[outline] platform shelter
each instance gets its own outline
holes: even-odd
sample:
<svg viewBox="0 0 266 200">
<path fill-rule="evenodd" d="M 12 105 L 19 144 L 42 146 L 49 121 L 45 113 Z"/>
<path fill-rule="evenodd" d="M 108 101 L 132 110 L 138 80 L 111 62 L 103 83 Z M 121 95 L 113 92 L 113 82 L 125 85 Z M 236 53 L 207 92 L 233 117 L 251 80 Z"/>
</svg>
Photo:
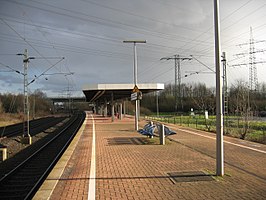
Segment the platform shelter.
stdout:
<svg viewBox="0 0 266 200">
<path fill-rule="evenodd" d="M 94 108 L 95 112 L 104 116 L 111 115 L 112 117 L 112 121 L 114 120 L 115 114 L 115 107 L 117 108 L 117 112 L 120 120 L 121 119 L 122 119 L 124 113 L 125 115 L 125 101 L 130 100 L 131 96 L 131 95 L 134 91 L 132 90 L 136 89 L 136 86 L 134 84 L 88 84 L 83 87 L 83 92 L 85 95 L 87 103 L 88 102 L 94 103 L 95 107 Z M 147 83 L 143 84 L 138 84 L 137 89 L 143 94 L 163 90 L 164 88 L 164 84 L 156 83 Z"/>
</svg>

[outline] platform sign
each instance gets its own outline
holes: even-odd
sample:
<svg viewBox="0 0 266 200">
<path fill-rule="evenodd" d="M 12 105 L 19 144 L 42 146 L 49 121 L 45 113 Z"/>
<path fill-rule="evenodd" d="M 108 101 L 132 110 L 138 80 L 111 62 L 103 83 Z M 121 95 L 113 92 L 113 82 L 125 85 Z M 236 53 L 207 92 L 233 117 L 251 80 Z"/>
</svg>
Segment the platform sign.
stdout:
<svg viewBox="0 0 266 200">
<path fill-rule="evenodd" d="M 141 100 L 142 98 L 142 93 L 137 86 L 138 85 L 135 85 L 132 91 L 131 96 L 131 101 L 137 100 Z"/>
<path fill-rule="evenodd" d="M 138 98 L 138 92 L 133 92 L 135 93 L 131 93 L 131 101 L 137 100 Z"/>
<path fill-rule="evenodd" d="M 142 92 L 138 91 L 140 92 L 137 92 L 131 93 L 131 101 L 137 100 L 141 100 L 142 98 Z"/>
</svg>

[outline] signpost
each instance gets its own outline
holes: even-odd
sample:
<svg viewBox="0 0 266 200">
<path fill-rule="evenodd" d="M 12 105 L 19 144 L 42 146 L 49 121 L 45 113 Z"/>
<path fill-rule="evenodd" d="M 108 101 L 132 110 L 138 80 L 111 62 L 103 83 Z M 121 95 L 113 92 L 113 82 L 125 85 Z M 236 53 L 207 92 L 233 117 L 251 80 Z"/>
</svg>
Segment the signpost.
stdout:
<svg viewBox="0 0 266 200">
<path fill-rule="evenodd" d="M 138 130 L 139 113 L 140 109 L 139 108 L 139 100 L 143 99 L 142 98 L 142 94 L 138 87 L 136 86 L 138 85 L 135 85 L 132 91 L 131 96 L 131 101 L 135 101 L 136 102 L 135 105 L 136 106 L 135 111 L 135 129 Z"/>
<path fill-rule="evenodd" d="M 138 94 L 136 91 L 135 93 L 131 93 L 131 101 L 133 101 L 137 100 Z"/>
<path fill-rule="evenodd" d="M 132 91 L 133 93 L 138 92 L 140 92 L 139 87 L 138 89 L 137 85 L 135 85 Z"/>
<path fill-rule="evenodd" d="M 134 82 L 135 86 L 133 90 L 133 92 L 137 92 L 139 91 L 134 91 L 134 89 L 138 90 L 137 85 L 137 54 L 136 43 L 146 43 L 146 40 L 126 40 L 122 42 L 127 43 L 133 43 L 134 45 L 134 69 L 133 67 L 134 71 Z M 139 104 L 139 100 L 137 100 L 139 99 L 135 100 L 135 130 L 138 130 L 138 121 L 139 115 L 138 117 L 139 113 L 138 115 L 139 112 L 138 110 Z"/>
<path fill-rule="evenodd" d="M 142 93 L 141 92 L 136 85 L 135 85 L 132 91 L 131 96 L 131 101 L 140 100 L 142 99 Z"/>
</svg>

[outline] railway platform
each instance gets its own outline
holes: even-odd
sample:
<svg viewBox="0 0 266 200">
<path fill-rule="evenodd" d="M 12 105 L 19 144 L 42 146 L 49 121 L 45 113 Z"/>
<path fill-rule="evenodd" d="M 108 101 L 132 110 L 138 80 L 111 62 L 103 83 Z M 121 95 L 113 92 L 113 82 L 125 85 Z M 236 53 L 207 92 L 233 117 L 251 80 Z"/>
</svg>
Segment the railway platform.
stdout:
<svg viewBox="0 0 266 200">
<path fill-rule="evenodd" d="M 174 125 L 167 125 L 178 134 L 167 137 L 166 145 L 159 145 L 158 137 L 148 138 L 134 131 L 134 118 L 123 118 L 112 123 L 111 119 L 87 114 L 86 120 L 69 147 L 40 188 L 34 199 L 114 199 L 213 199 L 266 199 L 266 146 L 227 137 L 224 138 L 225 156 L 225 175 L 221 177 L 215 177 L 215 134 L 181 127 Z M 146 122 L 141 120 L 140 127 L 144 126 Z"/>
</svg>

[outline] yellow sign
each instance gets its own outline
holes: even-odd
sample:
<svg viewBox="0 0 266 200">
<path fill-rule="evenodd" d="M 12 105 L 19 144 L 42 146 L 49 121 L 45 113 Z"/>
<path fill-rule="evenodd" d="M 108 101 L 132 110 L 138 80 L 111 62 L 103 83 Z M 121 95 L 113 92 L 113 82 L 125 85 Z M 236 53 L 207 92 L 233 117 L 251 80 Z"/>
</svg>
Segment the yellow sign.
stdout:
<svg viewBox="0 0 266 200">
<path fill-rule="evenodd" d="M 138 92 L 140 92 L 139 87 L 138 89 L 137 85 L 135 85 L 132 91 L 133 93 Z"/>
</svg>

